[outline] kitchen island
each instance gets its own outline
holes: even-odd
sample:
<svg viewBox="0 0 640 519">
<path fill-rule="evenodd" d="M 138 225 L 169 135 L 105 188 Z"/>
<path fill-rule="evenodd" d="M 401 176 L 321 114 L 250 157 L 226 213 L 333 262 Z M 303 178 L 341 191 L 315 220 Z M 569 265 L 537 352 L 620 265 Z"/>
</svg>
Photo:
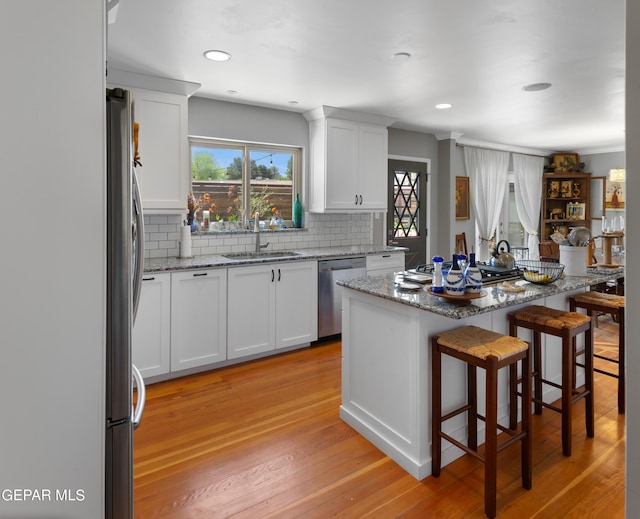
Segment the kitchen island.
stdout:
<svg viewBox="0 0 640 519">
<path fill-rule="evenodd" d="M 584 291 L 591 286 L 624 276 L 624 269 L 614 269 L 590 270 L 587 276 L 568 276 L 549 285 L 536 285 L 520 281 L 523 291 L 514 292 L 504 290 L 498 284 L 482 288 L 482 296 L 465 305 L 453 304 L 429 293 L 428 286 L 417 291 L 407 291 L 399 289 L 397 273 L 338 282 L 343 286 L 343 349 L 341 418 L 395 461 L 419 481 L 431 474 L 430 401 L 430 339 L 434 334 L 466 325 L 475 325 L 508 335 L 507 315 L 515 309 L 532 303 L 568 310 L 568 297 Z M 446 356 L 443 360 L 443 411 L 451 410 L 465 401 L 466 395 L 464 364 Z M 547 379 L 560 383 L 560 339 L 543 336 L 543 362 Z M 508 416 L 507 376 L 501 371 L 499 381 L 498 418 L 500 423 L 507 426 Z M 461 441 L 466 441 L 465 413 L 446 423 L 444 431 Z M 443 467 L 464 453 L 452 445 L 443 441 Z M 543 394 L 546 401 L 556 400 L 560 395 L 559 389 L 552 388 Z M 484 371 L 478 370 L 478 384 L 484 386 Z M 520 330 L 520 338 L 531 340 L 528 330 Z M 484 401 L 480 395 L 479 412 L 484 414 Z M 480 443 L 484 441 L 484 430 L 480 430 L 477 437 Z M 584 378 L 579 369 L 577 382 L 579 387 Z"/>
</svg>

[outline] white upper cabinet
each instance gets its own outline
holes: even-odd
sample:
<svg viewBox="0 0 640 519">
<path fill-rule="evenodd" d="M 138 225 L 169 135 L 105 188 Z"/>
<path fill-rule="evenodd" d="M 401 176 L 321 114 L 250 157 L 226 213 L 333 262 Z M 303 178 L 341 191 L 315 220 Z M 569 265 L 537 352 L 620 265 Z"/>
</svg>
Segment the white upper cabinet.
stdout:
<svg viewBox="0 0 640 519">
<path fill-rule="evenodd" d="M 188 138 L 188 100 L 186 96 L 136 89 L 133 91 L 134 103 L 134 118 L 139 124 L 139 153 L 142 166 L 135 169 L 138 175 L 144 211 L 153 213 L 182 211 L 186 213 L 187 198 L 190 187 L 189 151 Z"/>
<path fill-rule="evenodd" d="M 393 121 L 389 118 L 328 107 L 327 106 L 304 114 L 310 125 L 310 189 L 309 211 L 314 212 L 333 212 L 384 211 L 387 207 L 387 174 L 388 140 L 387 126 Z"/>
<path fill-rule="evenodd" d="M 199 84 L 149 76 L 115 70 L 108 70 L 108 86 L 125 88 L 132 91 L 134 120 L 139 123 L 139 153 L 142 166 L 135 169 L 139 180 L 144 212 L 156 214 L 186 212 L 188 195 L 191 179 L 188 134 L 188 97 L 198 89 Z"/>
</svg>

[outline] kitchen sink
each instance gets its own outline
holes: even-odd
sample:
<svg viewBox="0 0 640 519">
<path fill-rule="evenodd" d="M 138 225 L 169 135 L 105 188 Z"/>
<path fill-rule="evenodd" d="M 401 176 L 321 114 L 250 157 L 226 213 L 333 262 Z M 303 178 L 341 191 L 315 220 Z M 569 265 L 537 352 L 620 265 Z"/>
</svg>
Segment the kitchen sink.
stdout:
<svg viewBox="0 0 640 519">
<path fill-rule="evenodd" d="M 224 257 L 230 259 L 250 259 L 273 258 L 277 258 L 297 256 L 302 254 L 294 251 L 262 251 L 260 252 L 244 252 L 232 253 L 220 254 Z"/>
</svg>

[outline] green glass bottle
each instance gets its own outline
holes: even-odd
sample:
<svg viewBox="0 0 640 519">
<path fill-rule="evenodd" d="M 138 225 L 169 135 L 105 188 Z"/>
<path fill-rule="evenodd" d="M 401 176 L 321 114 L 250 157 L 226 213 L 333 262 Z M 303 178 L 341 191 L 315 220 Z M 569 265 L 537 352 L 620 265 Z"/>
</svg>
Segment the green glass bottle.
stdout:
<svg viewBox="0 0 640 519">
<path fill-rule="evenodd" d="M 304 211 L 301 203 L 299 199 L 299 195 L 297 193 L 293 208 L 293 226 L 296 228 L 303 228 L 303 223 Z"/>
</svg>

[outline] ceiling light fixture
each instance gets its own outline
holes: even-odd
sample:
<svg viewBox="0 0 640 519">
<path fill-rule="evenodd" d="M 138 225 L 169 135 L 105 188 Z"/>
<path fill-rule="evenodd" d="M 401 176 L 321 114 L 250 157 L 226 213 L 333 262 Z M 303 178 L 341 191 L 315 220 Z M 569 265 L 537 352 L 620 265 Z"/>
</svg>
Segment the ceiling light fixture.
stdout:
<svg viewBox="0 0 640 519">
<path fill-rule="evenodd" d="M 294 105 L 298 104 L 298 101 L 294 100 L 290 100 L 292 101 L 288 101 L 289 106 L 290 105 Z"/>
<path fill-rule="evenodd" d="M 208 50 L 204 52 L 204 57 L 210 60 L 215 61 L 222 62 L 227 61 L 231 59 L 231 55 L 225 51 L 219 50 Z"/>
<path fill-rule="evenodd" d="M 394 60 L 403 61 L 408 60 L 411 58 L 411 54 L 407 52 L 398 52 L 393 54 L 392 53 L 391 59 Z"/>
<path fill-rule="evenodd" d="M 448 103 L 441 103 L 434 106 L 438 109 L 448 109 L 452 107 L 452 104 Z"/>
<path fill-rule="evenodd" d="M 236 95 L 238 92 L 239 91 L 235 90 L 230 89 L 226 91 L 227 94 L 232 95 Z"/>
<path fill-rule="evenodd" d="M 547 83 L 541 82 L 543 83 L 534 83 L 526 85 L 521 89 L 527 92 L 534 92 L 544 90 L 549 88 L 552 86 L 551 83 Z"/>
</svg>

